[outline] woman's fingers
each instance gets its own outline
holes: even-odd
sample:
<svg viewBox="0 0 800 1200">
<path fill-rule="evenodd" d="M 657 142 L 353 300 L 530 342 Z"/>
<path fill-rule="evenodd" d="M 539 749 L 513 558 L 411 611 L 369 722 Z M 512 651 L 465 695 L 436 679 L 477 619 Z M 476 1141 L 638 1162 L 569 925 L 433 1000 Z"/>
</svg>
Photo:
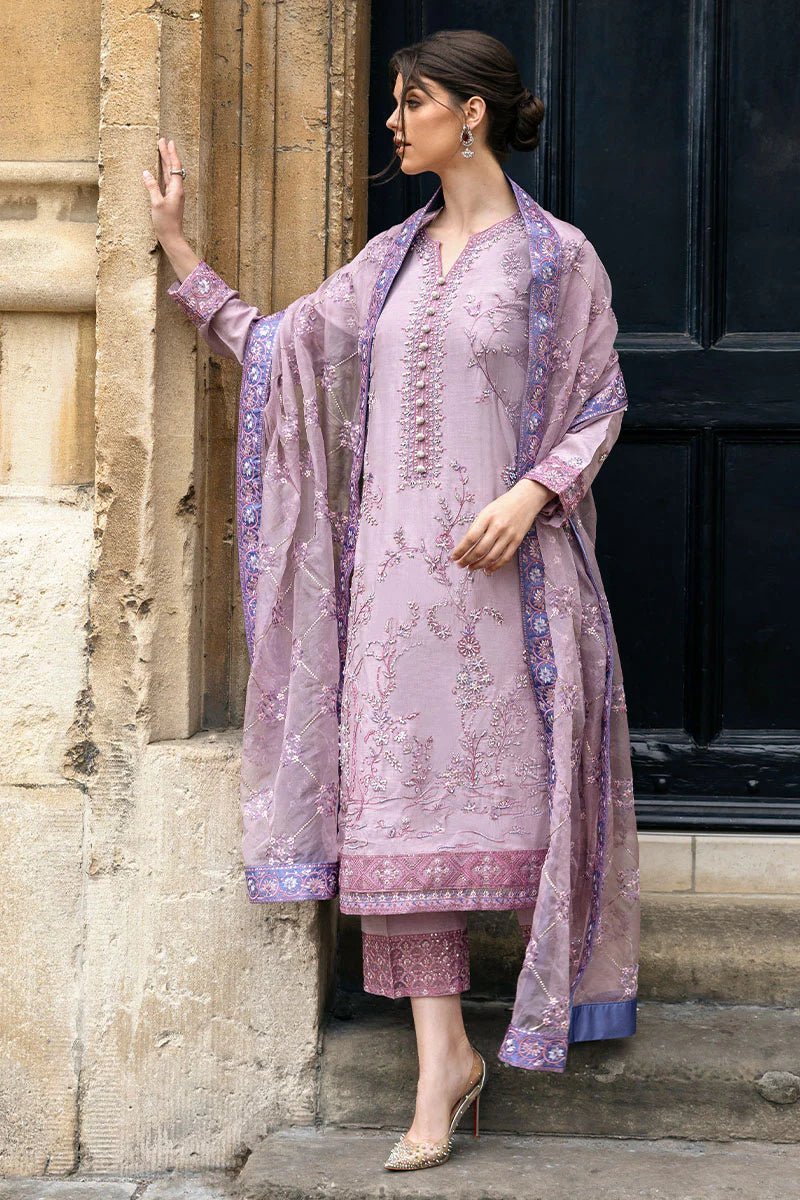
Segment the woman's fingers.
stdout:
<svg viewBox="0 0 800 1200">
<path fill-rule="evenodd" d="M 483 508 L 449 556 L 458 566 L 484 570 L 488 575 L 500 568 L 513 557 L 523 540 L 531 524 L 530 508 L 527 499 L 522 505 L 512 490 Z"/>
<path fill-rule="evenodd" d="M 460 566 L 477 565 L 494 546 L 500 538 L 504 537 L 506 531 L 498 526 L 498 522 L 482 511 L 450 556 Z"/>
<path fill-rule="evenodd" d="M 174 141 L 170 139 L 166 144 L 167 164 L 166 170 L 167 186 L 177 192 L 182 191 L 183 185 L 183 178 L 179 173 L 181 169 L 181 164 Z"/>
<path fill-rule="evenodd" d="M 165 189 L 168 188 L 170 180 L 168 150 L 165 137 L 159 137 L 158 141 L 159 157 L 162 178 Z"/>
<path fill-rule="evenodd" d="M 467 565 L 472 559 L 475 549 L 489 533 L 488 516 L 482 511 L 461 538 L 450 554 L 450 558 L 460 566 Z"/>
<path fill-rule="evenodd" d="M 184 200 L 183 178 L 178 172 L 182 169 L 174 140 L 163 137 L 158 138 L 158 150 L 161 180 L 154 179 L 149 171 L 144 170 L 141 175 L 151 197 L 151 217 L 156 234 L 163 246 L 168 241 L 182 236 Z"/>
<path fill-rule="evenodd" d="M 175 140 L 170 140 L 168 146 L 170 157 L 172 167 L 177 170 L 181 170 L 181 164 L 174 141 Z"/>
<path fill-rule="evenodd" d="M 494 571 L 499 571 L 501 567 L 510 562 L 517 551 L 517 546 L 513 540 L 501 542 L 501 548 L 495 547 L 493 552 L 491 558 L 482 563 L 477 564 L 485 570 L 487 575 L 492 575 Z"/>
<path fill-rule="evenodd" d="M 173 180 L 177 177 L 170 175 L 171 163 L 171 152 L 166 138 L 162 137 L 158 140 L 163 179 L 165 188 L 165 194 L 171 190 L 173 185 Z"/>
<path fill-rule="evenodd" d="M 496 570 L 511 558 L 516 546 L 513 538 L 498 538 L 483 554 L 470 564 L 475 569 L 483 569 L 488 574 Z"/>
<path fill-rule="evenodd" d="M 521 540 L 512 530 L 488 526 L 480 533 L 480 523 L 473 536 L 475 540 L 469 543 L 469 530 L 464 536 L 449 557 L 459 566 L 473 570 L 482 569 L 489 574 L 498 569 L 512 558 Z"/>
</svg>

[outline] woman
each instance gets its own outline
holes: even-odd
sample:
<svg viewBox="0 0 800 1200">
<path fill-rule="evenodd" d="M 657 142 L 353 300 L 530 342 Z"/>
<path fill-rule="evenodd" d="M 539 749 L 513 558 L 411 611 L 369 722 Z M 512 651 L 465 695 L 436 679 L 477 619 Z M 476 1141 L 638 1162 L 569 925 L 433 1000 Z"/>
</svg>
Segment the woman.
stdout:
<svg viewBox="0 0 800 1200">
<path fill-rule="evenodd" d="M 167 192 L 145 171 L 155 229 L 179 279 L 168 290 L 215 351 L 243 363 L 237 454 L 237 530 L 250 671 L 242 755 L 243 850 L 249 895 L 256 902 L 339 897 L 340 910 L 362 916 L 365 991 L 412 1000 L 420 1068 L 413 1122 L 384 1165 L 391 1170 L 445 1162 L 461 1115 L 474 1102 L 474 1133 L 487 1065 L 466 1036 L 459 997 L 469 987 L 468 910 L 514 910 L 527 943 L 512 1018 L 497 1057 L 524 1069 L 564 1071 L 568 1042 L 634 1034 L 639 940 L 638 858 L 624 692 L 611 620 L 594 553 L 595 513 L 590 484 L 617 437 L 628 398 L 617 360 L 610 282 L 592 244 L 579 229 L 545 211 L 501 169 L 510 149 L 535 149 L 544 105 L 523 86 L 513 56 L 500 42 L 476 31 L 444 31 L 396 53 L 390 62 L 394 108 L 387 120 L 403 173 L 436 172 L 442 185 L 427 205 L 377 236 L 313 293 L 266 317 L 242 300 L 188 245 L 182 235 L 183 173 L 173 141 L 158 140 Z"/>
</svg>

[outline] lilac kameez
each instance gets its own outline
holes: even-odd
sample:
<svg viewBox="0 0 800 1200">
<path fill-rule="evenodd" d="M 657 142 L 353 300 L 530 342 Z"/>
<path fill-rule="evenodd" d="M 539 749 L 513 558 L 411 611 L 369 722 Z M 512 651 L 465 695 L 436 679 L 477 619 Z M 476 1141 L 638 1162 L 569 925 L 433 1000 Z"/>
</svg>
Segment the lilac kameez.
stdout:
<svg viewBox="0 0 800 1200">
<path fill-rule="evenodd" d="M 638 936 L 638 857 L 623 689 L 611 620 L 593 552 L 595 516 L 590 483 L 617 438 L 627 400 L 615 350 L 609 279 L 583 232 L 549 214 L 510 179 L 520 208 L 472 237 L 444 275 L 440 244 L 427 229 L 441 193 L 409 219 L 372 239 L 352 262 L 282 312 L 263 317 L 203 262 L 170 292 L 214 350 L 244 364 L 237 459 L 239 552 L 251 674 L 248 689 L 242 779 L 245 867 L 251 900 L 339 897 L 340 910 L 362 916 L 366 989 L 390 994 L 436 994 L 468 987 L 466 912 L 514 909 L 527 944 L 514 1016 L 498 1057 L 527 1069 L 564 1070 L 567 1042 L 634 1033 Z M 554 490 L 513 559 L 491 575 L 458 566 L 448 557 L 479 511 L 525 474 Z"/>
<path fill-rule="evenodd" d="M 353 570 L 341 722 L 340 907 L 343 912 L 374 914 L 457 909 L 516 909 L 533 904 L 548 834 L 546 745 L 525 658 L 517 559 L 492 574 L 457 566 L 448 557 L 480 510 L 507 489 L 505 474 L 514 468 L 527 356 L 527 291 L 531 280 L 524 223 L 519 212 L 472 237 L 446 275 L 441 275 L 441 245 L 421 226 L 391 290 L 376 327 L 360 524 Z"/>
</svg>

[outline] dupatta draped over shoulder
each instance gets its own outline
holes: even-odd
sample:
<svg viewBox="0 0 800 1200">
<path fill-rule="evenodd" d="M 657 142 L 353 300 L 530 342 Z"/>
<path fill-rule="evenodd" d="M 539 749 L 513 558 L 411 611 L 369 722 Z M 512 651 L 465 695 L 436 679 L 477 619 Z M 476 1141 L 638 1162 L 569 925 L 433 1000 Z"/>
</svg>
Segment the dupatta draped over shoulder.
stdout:
<svg viewBox="0 0 800 1200">
<path fill-rule="evenodd" d="M 508 176 L 526 225 L 531 263 L 529 355 L 516 461 L 508 483 L 528 475 L 556 492 L 538 515 L 518 549 L 525 657 L 547 741 L 549 837 L 512 1017 L 497 1056 L 502 1062 L 526 1069 L 564 1071 L 569 1042 L 635 1033 L 639 934 L 639 871 L 626 706 L 612 621 L 595 556 L 595 510 L 590 485 L 618 435 L 628 398 L 614 345 L 617 330 L 609 278 L 592 244 L 578 228 L 551 215 Z M 424 216 L 442 199 L 440 187 L 425 207 L 372 239 L 354 259 L 279 313 L 247 319 L 240 332 L 242 376 L 237 447 L 237 534 L 245 628 L 251 667 L 246 696 L 241 775 L 244 864 L 249 896 L 256 902 L 331 898 L 339 891 L 339 733 L 350 589 L 359 518 L 373 338 L 381 308 Z M 188 289 L 169 290 L 215 348 L 207 323 L 234 292 L 203 262 Z"/>
</svg>

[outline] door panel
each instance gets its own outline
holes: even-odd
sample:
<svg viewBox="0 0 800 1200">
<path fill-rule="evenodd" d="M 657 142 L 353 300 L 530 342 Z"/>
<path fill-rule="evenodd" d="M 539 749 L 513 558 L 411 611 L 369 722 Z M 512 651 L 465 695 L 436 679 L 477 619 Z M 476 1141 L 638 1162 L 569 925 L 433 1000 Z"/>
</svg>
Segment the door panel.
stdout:
<svg viewBox="0 0 800 1200">
<path fill-rule="evenodd" d="M 525 81 L 546 103 L 541 146 L 532 154 L 514 154 L 504 166 L 544 207 L 580 227 L 596 246 L 612 280 L 620 356 L 631 400 L 618 444 L 593 486 L 598 512 L 598 556 L 614 619 L 626 687 L 634 764 L 637 819 L 643 828 L 800 830 L 800 640 L 797 633 L 797 523 L 800 512 L 800 243 L 795 197 L 800 194 L 800 81 L 795 4 L 780 0 L 766 11 L 738 0 L 678 0 L 670 6 L 584 0 L 511 3 L 413 3 L 373 12 L 370 169 L 377 172 L 392 156 L 385 121 L 392 106 L 386 64 L 392 50 L 439 28 L 481 28 L 512 46 Z M 370 187 L 371 236 L 427 201 L 439 180 L 398 176 L 391 184 Z"/>
</svg>

